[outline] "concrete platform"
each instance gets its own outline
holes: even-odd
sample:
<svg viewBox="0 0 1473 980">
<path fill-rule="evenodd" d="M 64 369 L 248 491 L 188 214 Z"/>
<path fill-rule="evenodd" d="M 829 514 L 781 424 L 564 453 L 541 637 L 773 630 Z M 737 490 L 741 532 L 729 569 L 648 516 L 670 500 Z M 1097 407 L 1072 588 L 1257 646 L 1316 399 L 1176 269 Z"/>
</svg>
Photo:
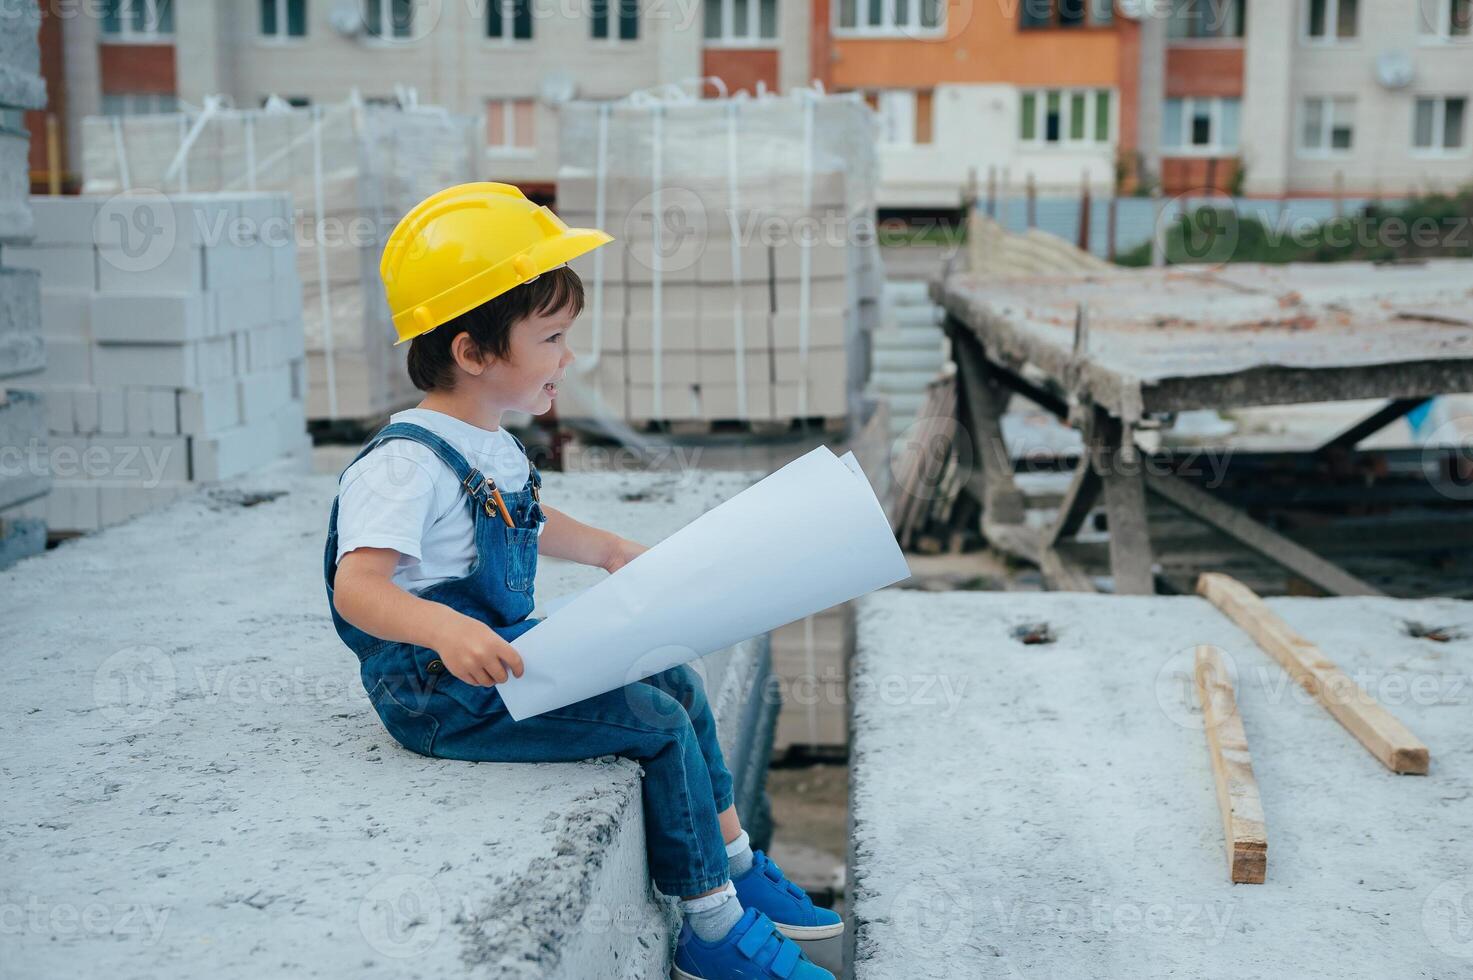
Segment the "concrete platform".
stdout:
<svg viewBox="0 0 1473 980">
<path fill-rule="evenodd" d="M 1473 603 L 1442 600 L 1269 598 L 1268 605 L 1380 698 L 1432 751 L 1430 776 L 1396 776 L 1387 771 L 1235 626 L 1196 597 L 1117 597 L 1074 594 L 921 593 L 886 590 L 858 603 L 851 766 L 850 960 L 855 978 L 1101 978 L 1468 977 L 1473 970 L 1473 738 L 1473 638 L 1440 643 L 1408 636 L 1406 620 L 1473 631 Z M 1269 852 L 1266 884 L 1230 885 L 1206 741 L 1189 682 L 1192 647 L 1217 644 L 1236 665 L 1239 702 L 1265 810 Z M 1047 622 L 1057 640 L 1029 646 L 1012 637 L 1015 626 Z"/>
<path fill-rule="evenodd" d="M 384 732 L 359 684 L 356 661 L 330 628 L 320 562 L 335 477 L 281 473 L 194 495 L 167 509 L 28 559 L 0 575 L 0 614 L 11 671 L 0 726 L 6 757 L 0 765 L 0 926 L 5 976 L 210 977 L 654 977 L 667 973 L 672 916 L 647 883 L 637 765 L 614 759 L 562 765 L 469 764 L 421 758 L 399 747 Z M 651 544 L 754 481 L 751 473 L 546 474 L 544 497 L 572 514 Z M 743 815 L 760 840 L 767 819 L 763 783 L 777 701 L 756 695 L 770 684 L 770 650 L 765 636 L 699 661 L 718 716 Z M 548 560 L 537 580 L 542 599 L 594 582 L 603 571 Z"/>
</svg>

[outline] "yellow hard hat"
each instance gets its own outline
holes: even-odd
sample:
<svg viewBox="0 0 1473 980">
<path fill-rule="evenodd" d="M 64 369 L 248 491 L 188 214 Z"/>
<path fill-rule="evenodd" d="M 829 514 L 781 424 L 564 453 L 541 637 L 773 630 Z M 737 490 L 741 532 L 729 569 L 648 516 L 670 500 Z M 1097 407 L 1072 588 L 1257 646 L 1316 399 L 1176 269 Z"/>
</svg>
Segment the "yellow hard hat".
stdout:
<svg viewBox="0 0 1473 980">
<path fill-rule="evenodd" d="M 409 211 L 391 233 L 381 257 L 380 271 L 399 344 L 414 338 L 549 270 L 614 239 L 598 229 L 570 228 L 547 208 L 530 202 L 517 186 L 502 183 L 476 182 L 453 186 L 432 195 Z"/>
</svg>

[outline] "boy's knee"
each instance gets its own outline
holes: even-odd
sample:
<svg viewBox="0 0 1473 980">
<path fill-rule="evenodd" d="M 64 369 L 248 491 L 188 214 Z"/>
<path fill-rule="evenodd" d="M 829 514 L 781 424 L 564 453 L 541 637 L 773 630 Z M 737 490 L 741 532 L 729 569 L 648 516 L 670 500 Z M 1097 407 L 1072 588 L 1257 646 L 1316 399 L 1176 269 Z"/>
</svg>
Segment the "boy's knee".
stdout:
<svg viewBox="0 0 1473 980">
<path fill-rule="evenodd" d="M 666 691 L 648 683 L 636 683 L 625 686 L 622 691 L 628 709 L 637 723 L 655 730 L 673 732 L 692 730 L 690 716 L 681 700 Z"/>
<path fill-rule="evenodd" d="M 678 701 L 690 715 L 695 715 L 706 709 L 706 695 L 704 683 L 699 673 L 688 664 L 682 664 L 646 678 L 645 683 L 658 689 Z"/>
</svg>

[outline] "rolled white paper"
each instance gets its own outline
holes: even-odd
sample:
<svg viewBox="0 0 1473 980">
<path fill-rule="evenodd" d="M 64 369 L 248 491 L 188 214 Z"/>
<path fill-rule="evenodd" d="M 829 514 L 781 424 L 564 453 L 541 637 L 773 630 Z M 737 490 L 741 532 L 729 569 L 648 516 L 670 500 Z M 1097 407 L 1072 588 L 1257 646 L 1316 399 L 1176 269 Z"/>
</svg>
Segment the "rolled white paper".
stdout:
<svg viewBox="0 0 1473 980">
<path fill-rule="evenodd" d="M 852 453 L 842 459 L 820 446 L 712 509 L 603 580 L 559 605 L 542 621 L 512 642 L 524 660 L 524 674 L 498 685 L 512 718 L 520 720 L 613 690 L 907 578 L 911 573 L 880 504 Z"/>
</svg>

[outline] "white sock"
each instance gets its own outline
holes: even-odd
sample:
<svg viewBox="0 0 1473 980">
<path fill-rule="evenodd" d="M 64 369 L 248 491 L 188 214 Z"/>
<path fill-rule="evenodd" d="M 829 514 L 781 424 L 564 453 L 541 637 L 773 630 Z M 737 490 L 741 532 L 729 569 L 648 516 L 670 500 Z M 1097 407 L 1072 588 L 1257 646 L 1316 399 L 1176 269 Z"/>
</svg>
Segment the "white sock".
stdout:
<svg viewBox="0 0 1473 980">
<path fill-rule="evenodd" d="M 753 857 L 748 834 L 744 829 L 738 837 L 726 845 L 726 852 L 729 862 L 729 873 L 733 878 L 743 875 L 752 867 Z"/>
<path fill-rule="evenodd" d="M 744 911 L 733 884 L 728 880 L 722 890 L 698 898 L 680 901 L 679 906 L 693 932 L 703 941 L 716 942 L 722 939 L 741 918 Z"/>
</svg>

